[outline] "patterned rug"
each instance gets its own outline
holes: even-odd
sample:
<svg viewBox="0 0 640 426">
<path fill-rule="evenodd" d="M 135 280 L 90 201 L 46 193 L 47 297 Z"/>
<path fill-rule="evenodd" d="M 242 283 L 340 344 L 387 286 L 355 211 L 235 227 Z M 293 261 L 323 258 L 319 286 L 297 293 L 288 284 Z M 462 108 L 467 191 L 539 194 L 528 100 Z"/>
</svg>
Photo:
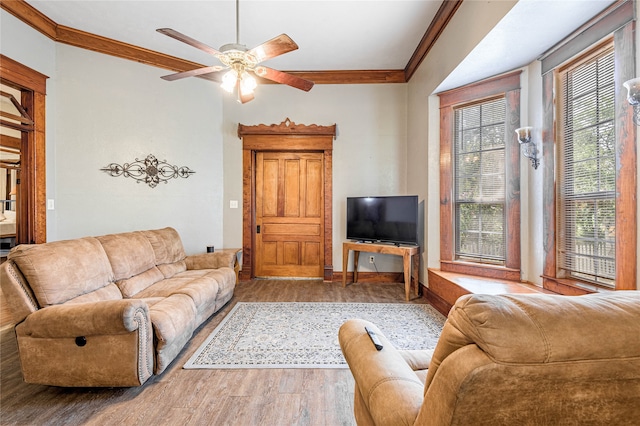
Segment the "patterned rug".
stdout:
<svg viewBox="0 0 640 426">
<path fill-rule="evenodd" d="M 290 302 L 256 303 L 238 302 L 184 366 L 185 369 L 273 368 L 348 368 L 338 343 L 338 329 L 349 318 L 360 318 L 373 322 L 398 349 L 433 349 L 439 337 L 446 318 L 429 305 L 392 303 L 312 303 Z"/>
</svg>

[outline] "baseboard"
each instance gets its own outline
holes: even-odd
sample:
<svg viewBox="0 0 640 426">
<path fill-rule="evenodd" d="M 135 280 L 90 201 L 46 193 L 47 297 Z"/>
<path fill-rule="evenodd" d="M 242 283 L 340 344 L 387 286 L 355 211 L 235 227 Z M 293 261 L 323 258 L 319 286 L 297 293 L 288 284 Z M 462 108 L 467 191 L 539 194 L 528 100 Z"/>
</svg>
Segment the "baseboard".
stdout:
<svg viewBox="0 0 640 426">
<path fill-rule="evenodd" d="M 358 272 L 358 282 L 372 282 L 395 283 L 404 283 L 404 277 L 403 272 Z M 333 271 L 333 282 L 342 282 L 343 276 L 343 271 Z M 353 272 L 347 272 L 346 282 L 349 283 L 353 282 Z"/>
</svg>

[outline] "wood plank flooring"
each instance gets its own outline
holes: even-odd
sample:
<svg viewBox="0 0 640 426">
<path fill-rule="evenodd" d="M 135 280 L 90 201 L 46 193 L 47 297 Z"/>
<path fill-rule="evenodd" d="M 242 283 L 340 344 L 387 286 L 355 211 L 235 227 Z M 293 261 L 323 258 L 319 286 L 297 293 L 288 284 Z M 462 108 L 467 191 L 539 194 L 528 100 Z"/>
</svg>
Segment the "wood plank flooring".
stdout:
<svg viewBox="0 0 640 426">
<path fill-rule="evenodd" d="M 199 329 L 179 356 L 165 372 L 137 388 L 61 388 L 27 384 L 22 381 L 15 337 L 12 326 L 4 327 L 0 333 L 0 425 L 191 425 L 301 425 L 322 426 L 354 425 L 353 412 L 353 379 L 348 369 L 255 369 L 233 370 L 183 370 L 182 366 L 238 301 L 250 302 L 263 301 L 421 303 L 427 303 L 425 298 L 415 298 L 409 302 L 404 302 L 404 285 L 396 283 L 357 283 L 343 288 L 339 282 L 327 283 L 311 280 L 252 280 L 238 283 L 233 300 Z"/>
</svg>

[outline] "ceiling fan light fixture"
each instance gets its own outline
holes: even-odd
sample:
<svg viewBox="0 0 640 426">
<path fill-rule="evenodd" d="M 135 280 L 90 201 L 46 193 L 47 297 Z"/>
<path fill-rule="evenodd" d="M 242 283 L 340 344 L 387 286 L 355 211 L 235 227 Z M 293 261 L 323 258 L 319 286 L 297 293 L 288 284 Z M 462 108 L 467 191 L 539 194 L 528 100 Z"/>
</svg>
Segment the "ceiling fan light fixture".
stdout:
<svg viewBox="0 0 640 426">
<path fill-rule="evenodd" d="M 251 49 L 239 43 L 239 0 L 236 0 L 236 43 L 224 44 L 219 51 L 195 39 L 170 28 L 160 28 L 156 31 L 201 50 L 217 58 L 225 67 L 208 66 L 180 72 L 160 77 L 168 81 L 195 76 L 222 83 L 221 88 L 230 93 L 237 92 L 239 101 L 243 104 L 254 99 L 253 92 L 257 85 L 256 78 L 247 72 L 252 72 L 257 77 L 266 79 L 280 84 L 284 84 L 301 90 L 308 91 L 313 87 L 314 83 L 292 74 L 257 65 L 264 61 L 298 49 L 298 45 L 286 34 L 282 34 Z M 225 74 L 225 69 L 229 69 Z"/>
<path fill-rule="evenodd" d="M 233 69 L 231 69 L 223 75 L 222 79 L 221 88 L 229 93 L 233 93 L 235 87 L 237 82 L 238 76 L 237 72 Z"/>
<path fill-rule="evenodd" d="M 256 81 L 252 76 L 245 71 L 241 75 L 240 85 L 242 93 L 245 94 L 251 94 L 257 86 L 257 82 Z"/>
</svg>

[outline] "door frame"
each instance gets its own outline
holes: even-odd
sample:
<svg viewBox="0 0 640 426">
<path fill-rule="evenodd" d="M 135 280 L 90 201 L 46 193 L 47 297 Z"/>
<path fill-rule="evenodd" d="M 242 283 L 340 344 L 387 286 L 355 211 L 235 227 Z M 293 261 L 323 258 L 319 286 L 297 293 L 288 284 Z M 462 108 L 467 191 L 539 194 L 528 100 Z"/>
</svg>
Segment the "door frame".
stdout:
<svg viewBox="0 0 640 426">
<path fill-rule="evenodd" d="M 238 137 L 243 141 L 243 226 L 242 269 L 240 273 L 240 279 L 247 280 L 255 277 L 254 270 L 256 214 L 255 213 L 256 153 L 263 151 L 275 151 L 290 152 L 311 151 L 323 153 L 324 183 L 324 272 L 323 281 L 333 281 L 332 252 L 332 159 L 333 141 L 336 135 L 336 125 L 326 126 L 297 124 L 286 118 L 282 123 L 269 125 L 262 124 L 256 125 L 238 125 Z"/>
<path fill-rule="evenodd" d="M 17 233 L 17 243 L 46 243 L 46 157 L 45 134 L 45 115 L 46 81 L 48 77 L 20 63 L 0 54 L 0 81 L 5 84 L 21 91 L 22 95 L 21 104 L 30 115 L 33 122 L 33 131 L 22 131 L 21 144 L 21 182 L 17 198 L 20 202 L 19 208 L 19 229 Z"/>
</svg>

